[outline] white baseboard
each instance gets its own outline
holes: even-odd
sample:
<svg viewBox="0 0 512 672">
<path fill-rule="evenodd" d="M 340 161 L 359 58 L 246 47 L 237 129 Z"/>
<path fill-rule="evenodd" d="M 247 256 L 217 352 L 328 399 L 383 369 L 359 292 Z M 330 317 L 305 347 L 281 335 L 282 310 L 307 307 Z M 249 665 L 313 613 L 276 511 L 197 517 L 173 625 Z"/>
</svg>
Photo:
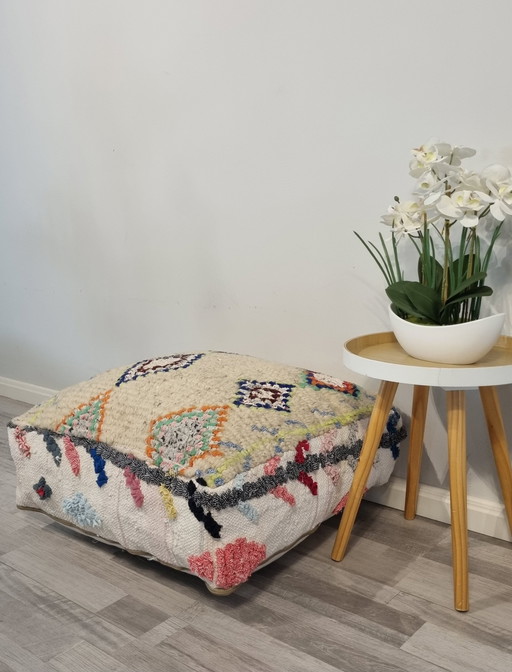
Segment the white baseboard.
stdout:
<svg viewBox="0 0 512 672">
<path fill-rule="evenodd" d="M 509 530 L 503 505 L 476 497 L 468 496 L 468 528 L 472 531 L 508 541 L 512 541 L 512 536 Z M 449 492 L 440 488 L 421 484 L 418 499 L 417 514 L 424 517 L 450 524 L 450 507 Z M 35 404 L 43 403 L 57 392 L 51 389 L 2 377 L 0 377 L 0 395 L 19 401 Z M 403 510 L 405 498 L 405 480 L 393 476 L 386 485 L 378 488 L 372 488 L 364 497 L 369 500 L 396 509 Z"/>
<path fill-rule="evenodd" d="M 508 527 L 506 513 L 502 504 L 472 496 L 467 496 L 468 530 L 512 542 L 512 536 Z M 422 484 L 419 491 L 417 510 L 417 514 L 424 517 L 450 524 L 450 499 L 448 490 Z M 388 483 L 382 487 L 369 489 L 364 498 L 370 501 L 403 511 L 405 499 L 406 480 L 401 478 L 392 477 Z"/>
<path fill-rule="evenodd" d="M 0 395 L 10 398 L 14 400 L 34 404 L 42 403 L 54 395 L 56 391 L 51 389 L 15 380 L 0 376 Z"/>
</svg>

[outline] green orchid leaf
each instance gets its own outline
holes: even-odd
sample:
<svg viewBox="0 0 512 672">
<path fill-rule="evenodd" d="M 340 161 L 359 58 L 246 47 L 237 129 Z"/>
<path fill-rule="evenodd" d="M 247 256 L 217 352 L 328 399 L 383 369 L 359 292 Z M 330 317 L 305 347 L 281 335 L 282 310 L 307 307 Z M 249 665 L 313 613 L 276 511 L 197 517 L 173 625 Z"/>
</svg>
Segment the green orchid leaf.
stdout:
<svg viewBox="0 0 512 672">
<path fill-rule="evenodd" d="M 434 256 L 431 255 L 425 258 L 421 256 L 418 260 L 418 274 L 419 282 L 435 289 L 439 292 L 442 284 L 443 274 L 443 269 L 440 263 Z"/>
<path fill-rule="evenodd" d="M 479 297 L 490 296 L 493 292 L 492 288 L 485 286 L 479 286 L 481 287 L 468 288 L 468 290 L 464 292 L 458 294 L 449 298 L 445 305 L 447 306 L 462 302 L 472 298 Z"/>
<path fill-rule="evenodd" d="M 386 294 L 395 306 L 400 310 L 405 312 L 426 322 L 438 324 L 441 310 L 441 301 L 435 289 L 426 286 L 418 282 L 408 281 L 399 281 L 389 286 L 386 290 Z"/>
<path fill-rule="evenodd" d="M 461 282 L 455 287 L 453 287 L 448 297 L 448 301 L 464 292 L 467 289 L 474 286 L 479 282 L 485 279 L 487 273 L 483 272 L 473 274 L 470 278 L 465 279 Z"/>
<path fill-rule="evenodd" d="M 457 277 L 462 278 L 467 274 L 467 270 L 469 265 L 469 255 L 465 255 L 464 257 L 460 257 L 453 260 L 452 265 L 453 274 Z M 463 244 L 462 240 L 460 244 Z"/>
</svg>

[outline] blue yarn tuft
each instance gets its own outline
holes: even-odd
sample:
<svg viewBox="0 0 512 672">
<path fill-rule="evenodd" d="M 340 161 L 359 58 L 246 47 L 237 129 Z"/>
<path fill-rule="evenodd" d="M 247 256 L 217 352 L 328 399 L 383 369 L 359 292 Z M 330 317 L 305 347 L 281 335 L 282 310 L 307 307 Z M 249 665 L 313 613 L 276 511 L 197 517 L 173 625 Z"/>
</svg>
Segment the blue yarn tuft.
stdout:
<svg viewBox="0 0 512 672">
<path fill-rule="evenodd" d="M 101 471 L 98 475 L 96 482 L 99 487 L 101 487 L 107 483 L 108 481 L 108 477 L 104 471 Z"/>
<path fill-rule="evenodd" d="M 62 510 L 71 517 L 80 527 L 97 527 L 101 525 L 101 519 L 82 493 L 78 493 L 62 501 Z"/>
<path fill-rule="evenodd" d="M 245 517 L 253 523 L 258 523 L 259 519 L 259 513 L 248 501 L 244 501 L 239 503 L 237 508 Z"/>
<path fill-rule="evenodd" d="M 62 458 L 62 453 L 54 437 L 46 430 L 43 434 L 43 438 L 45 442 L 47 450 L 52 456 L 56 466 L 60 466 Z"/>
<path fill-rule="evenodd" d="M 98 454 L 94 448 L 91 448 L 89 452 L 93 459 L 94 465 L 94 471 L 98 476 L 96 480 L 97 486 L 101 487 L 108 482 L 108 477 L 106 474 L 104 469 L 106 464 L 105 460 Z"/>
</svg>

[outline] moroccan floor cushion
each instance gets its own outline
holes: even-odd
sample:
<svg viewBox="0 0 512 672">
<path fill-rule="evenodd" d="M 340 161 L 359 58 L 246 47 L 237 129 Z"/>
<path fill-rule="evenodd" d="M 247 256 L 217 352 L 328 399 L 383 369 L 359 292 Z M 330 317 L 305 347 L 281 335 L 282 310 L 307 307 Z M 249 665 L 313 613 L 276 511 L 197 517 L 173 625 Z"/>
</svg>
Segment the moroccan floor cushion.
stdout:
<svg viewBox="0 0 512 672">
<path fill-rule="evenodd" d="M 64 390 L 9 423 L 9 440 L 17 474 L 17 503 L 20 508 L 38 510 L 99 539 L 201 577 L 212 592 L 227 592 L 248 579 L 252 572 L 288 550 L 344 506 L 374 399 L 359 386 L 310 371 L 230 353 L 207 352 L 175 355 L 141 361 L 128 368 L 113 369 Z M 390 477 L 404 432 L 399 413 L 393 409 L 369 479 L 369 487 L 385 483 Z"/>
</svg>

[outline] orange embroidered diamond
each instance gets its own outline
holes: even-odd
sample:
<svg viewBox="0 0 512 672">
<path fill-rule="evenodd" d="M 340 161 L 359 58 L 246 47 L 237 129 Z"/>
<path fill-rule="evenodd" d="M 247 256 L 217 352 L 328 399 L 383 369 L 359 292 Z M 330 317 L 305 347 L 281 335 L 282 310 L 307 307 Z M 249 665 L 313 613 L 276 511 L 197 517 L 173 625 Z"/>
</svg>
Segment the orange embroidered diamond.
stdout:
<svg viewBox="0 0 512 672">
<path fill-rule="evenodd" d="M 151 422 L 149 435 L 146 442 L 146 453 L 152 463 L 166 471 L 176 472 L 192 465 L 196 461 L 207 455 L 220 456 L 224 454 L 217 448 L 222 426 L 227 418 L 228 406 L 204 406 L 203 407 L 183 409 L 156 419 Z"/>
</svg>

